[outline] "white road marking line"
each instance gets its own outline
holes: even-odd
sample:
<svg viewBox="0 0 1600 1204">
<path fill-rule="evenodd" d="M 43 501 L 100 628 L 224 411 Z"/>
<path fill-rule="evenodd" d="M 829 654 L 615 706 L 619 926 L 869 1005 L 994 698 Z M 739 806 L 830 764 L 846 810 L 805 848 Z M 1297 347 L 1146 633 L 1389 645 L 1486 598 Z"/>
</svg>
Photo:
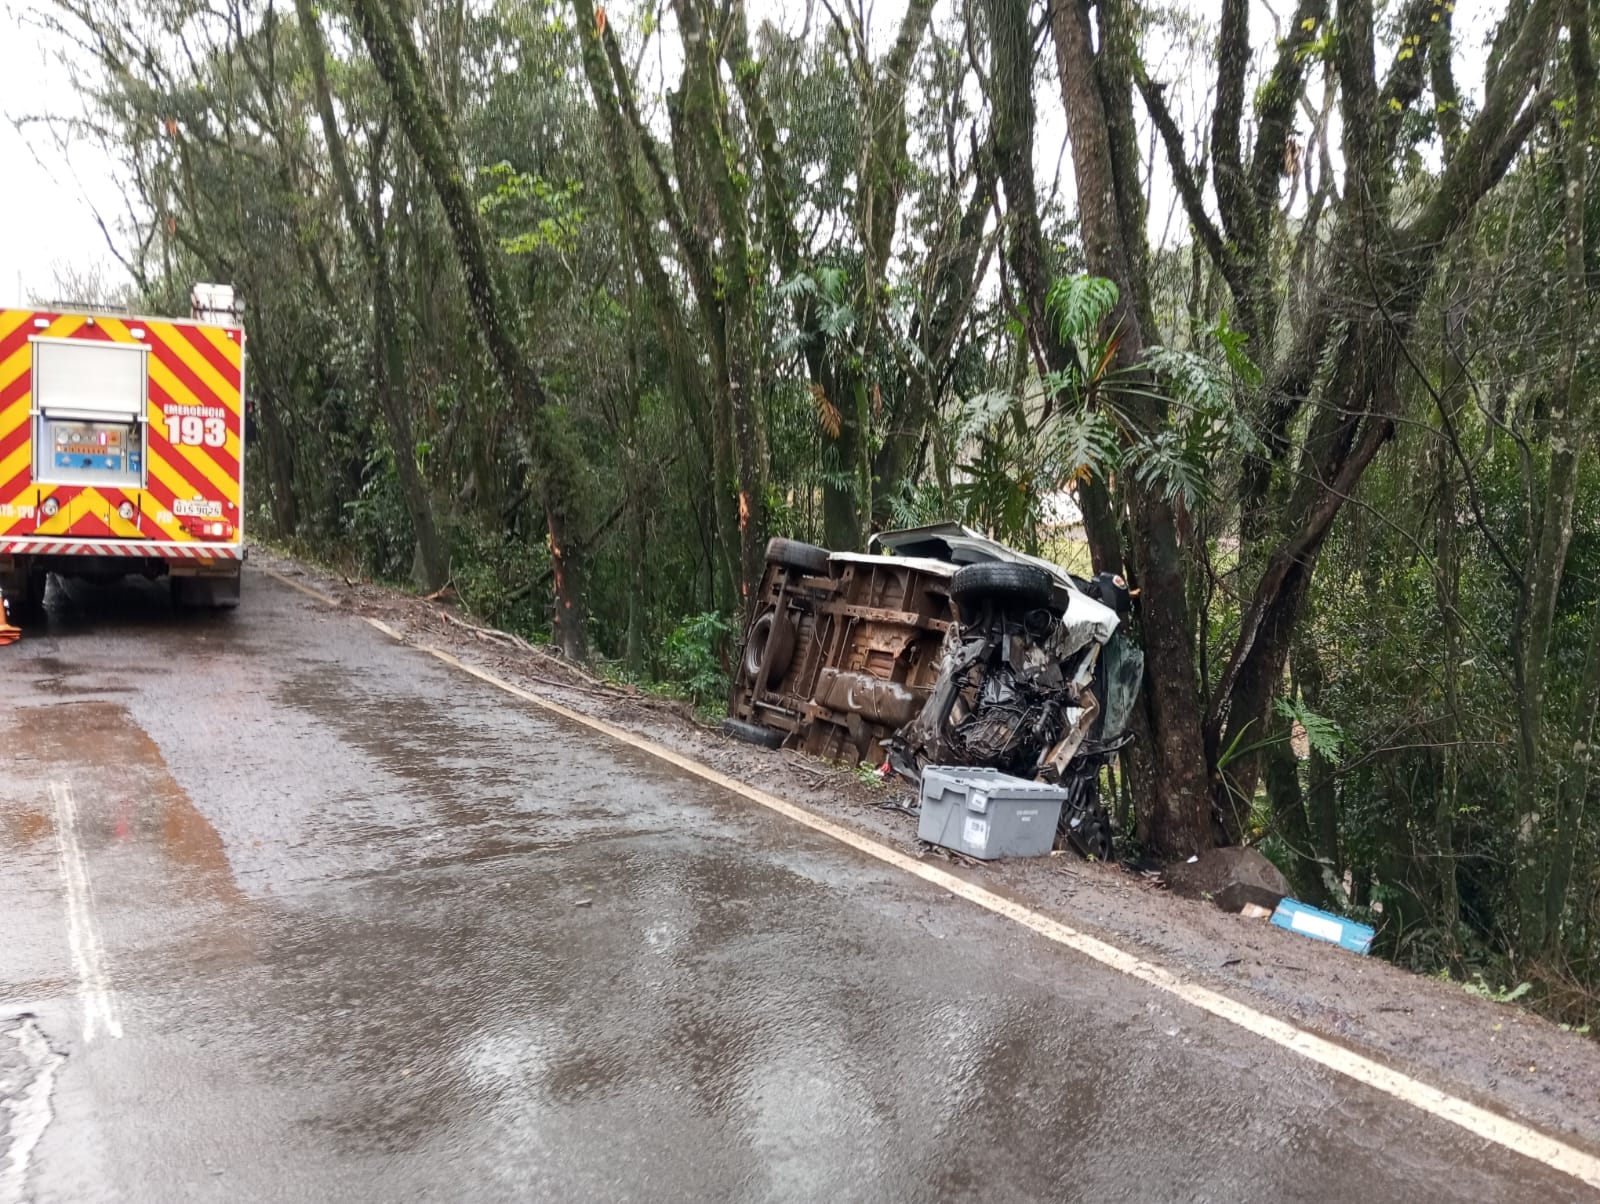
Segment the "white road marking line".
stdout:
<svg viewBox="0 0 1600 1204">
<path fill-rule="evenodd" d="M 1203 986 L 1185 981 L 1173 972 L 968 881 L 937 866 L 924 863 L 867 836 L 751 786 L 655 742 L 514 685 L 434 647 L 412 645 L 383 621 L 357 616 L 396 641 L 414 647 L 506 693 L 654 757 L 1016 923 L 1109 968 L 1139 980 L 1343 1076 L 1366 1085 L 1495 1144 L 1600 1190 L 1600 1158 L 1519 1122 L 1487 1110 Z M 331 598 L 267 569 L 268 575 L 322 602 L 335 604 Z"/>
<path fill-rule="evenodd" d="M 14 1033 L 24 1062 L 24 1074 L 31 1070 L 32 1076 L 15 1096 L 0 1100 L 0 1105 L 13 1115 L 10 1130 L 11 1142 L 5 1167 L 0 1173 L 0 1204 L 24 1204 L 33 1151 L 53 1118 L 53 1092 L 56 1073 L 65 1056 L 51 1048 L 41 1029 L 32 1017 L 23 1019 Z"/>
<path fill-rule="evenodd" d="M 66 892 L 68 940 L 74 967 L 77 973 L 84 1016 L 84 1041 L 89 1044 L 101 1030 L 109 1037 L 120 1039 L 123 1035 L 119 1002 L 106 974 L 104 953 L 94 915 L 94 901 L 86 857 L 79 837 L 77 807 L 68 783 L 51 781 L 49 789 L 55 810 L 59 868 Z"/>
</svg>

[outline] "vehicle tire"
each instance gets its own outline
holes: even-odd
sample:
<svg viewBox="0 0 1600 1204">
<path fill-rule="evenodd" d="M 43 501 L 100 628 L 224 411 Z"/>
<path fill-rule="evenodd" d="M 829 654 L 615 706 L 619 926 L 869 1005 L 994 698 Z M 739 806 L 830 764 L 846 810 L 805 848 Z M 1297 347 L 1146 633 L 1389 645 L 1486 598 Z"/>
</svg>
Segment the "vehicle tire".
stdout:
<svg viewBox="0 0 1600 1204">
<path fill-rule="evenodd" d="M 1109 863 L 1114 860 L 1115 851 L 1111 820 L 1100 797 L 1099 772 L 1097 768 L 1085 776 L 1069 779 L 1065 784 L 1071 787 L 1071 794 L 1063 804 L 1058 824 L 1058 843 L 1062 848 L 1071 847 L 1088 860 Z"/>
<path fill-rule="evenodd" d="M 240 576 L 225 578 L 170 578 L 170 587 L 174 604 L 181 610 L 203 610 L 220 611 L 236 609 L 239 605 L 241 589 Z"/>
<path fill-rule="evenodd" d="M 786 737 L 787 733 L 731 717 L 723 719 L 722 729 L 725 733 L 741 741 L 772 749 L 780 748 Z"/>
<path fill-rule="evenodd" d="M 45 571 L 33 567 L 18 572 L 6 574 L 0 581 L 0 588 L 9 604 L 11 621 L 20 626 L 39 624 L 45 619 L 45 598 L 47 590 L 48 576 Z"/>
<path fill-rule="evenodd" d="M 755 689 L 768 683 L 780 681 L 792 664 L 795 647 L 795 632 L 792 624 L 775 610 L 768 610 L 757 618 L 750 631 L 744 651 L 744 671 Z M 756 681 L 769 645 L 771 649 L 766 682 Z"/>
<path fill-rule="evenodd" d="M 1109 819 L 1103 811 L 1098 811 L 1080 819 L 1079 825 L 1066 835 L 1066 842 L 1087 860 L 1108 864 L 1115 862 L 1115 847 Z"/>
<path fill-rule="evenodd" d="M 768 563 L 816 576 L 825 575 L 828 570 L 830 554 L 828 550 L 811 544 L 779 537 L 775 537 L 769 540 L 766 551 L 766 559 Z"/>
<path fill-rule="evenodd" d="M 951 581 L 950 594 L 957 605 L 964 607 L 988 601 L 1031 607 L 1047 606 L 1053 597 L 1054 583 L 1050 574 L 1039 566 L 1005 561 L 994 561 L 968 565 L 958 570 Z"/>
</svg>

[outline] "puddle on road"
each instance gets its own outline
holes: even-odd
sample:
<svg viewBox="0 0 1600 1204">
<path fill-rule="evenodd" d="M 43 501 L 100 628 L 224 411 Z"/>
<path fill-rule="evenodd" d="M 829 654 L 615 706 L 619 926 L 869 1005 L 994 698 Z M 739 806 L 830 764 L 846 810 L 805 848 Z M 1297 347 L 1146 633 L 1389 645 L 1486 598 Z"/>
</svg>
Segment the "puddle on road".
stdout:
<svg viewBox="0 0 1600 1204">
<path fill-rule="evenodd" d="M 675 791 L 656 788 L 679 781 L 654 763 L 634 765 L 627 750 L 578 748 L 552 723 L 507 707 L 476 707 L 471 699 L 436 694 L 413 675 L 391 683 L 383 663 L 355 668 L 318 661 L 318 671 L 295 672 L 277 687 L 277 700 L 334 733 L 342 746 L 363 755 L 371 766 L 328 800 L 319 842 L 328 847 L 382 847 L 410 868 L 431 868 L 563 847 L 624 834 L 673 831 L 705 814 Z"/>
<path fill-rule="evenodd" d="M 18 711 L 0 719 L 0 748 L 26 740 L 39 777 L 70 782 L 95 831 L 114 844 L 135 841 L 152 847 L 175 869 L 171 880 L 182 896 L 231 904 L 241 898 L 222 837 L 171 775 L 159 748 L 121 705 L 89 701 Z M 55 829 L 49 811 L 33 798 L 0 799 L 13 805 L 2 810 L 5 830 L 22 840 L 35 840 Z M 44 797 L 44 783 L 36 778 L 28 787 Z"/>
<path fill-rule="evenodd" d="M 130 686 L 117 686 L 87 687 L 74 685 L 62 678 L 39 678 L 32 683 L 35 690 L 43 694 L 82 696 L 108 696 L 133 694 L 137 692 L 135 688 Z"/>
<path fill-rule="evenodd" d="M 29 669 L 41 675 L 32 679 L 31 685 L 36 692 L 53 695 L 111 695 L 136 693 L 136 688 L 130 685 L 84 683 L 81 678 L 101 676 L 101 666 L 94 666 L 87 669 L 58 657 L 45 655 L 34 657 L 26 662 Z"/>
<path fill-rule="evenodd" d="M 14 849 L 52 835 L 53 822 L 47 809 L 23 805 L 13 809 L 9 809 L 0 814 L 0 828 L 5 834 L 7 844 Z"/>
</svg>

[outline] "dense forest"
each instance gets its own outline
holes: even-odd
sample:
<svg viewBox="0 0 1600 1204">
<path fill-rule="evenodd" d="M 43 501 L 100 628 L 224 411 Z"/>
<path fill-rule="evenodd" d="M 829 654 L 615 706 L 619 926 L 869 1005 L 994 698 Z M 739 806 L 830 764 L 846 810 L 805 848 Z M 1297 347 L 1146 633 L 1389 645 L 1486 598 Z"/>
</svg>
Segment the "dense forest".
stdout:
<svg viewBox="0 0 1600 1204">
<path fill-rule="evenodd" d="M 150 0 L 137 18 L 80 0 L 53 0 L 44 18 L 66 43 L 84 114 L 59 131 L 113 153 L 128 203 L 104 222 L 135 306 L 182 313 L 191 280 L 230 281 L 248 306 L 255 531 L 431 591 L 450 582 L 474 612 L 636 680 L 668 682 L 713 705 L 770 535 L 860 549 L 874 530 L 953 517 L 1022 548 L 1131 578 L 1150 672 L 1117 787 L 1124 845 L 1175 858 L 1216 843 L 1256 842 L 1283 865 L 1301 898 L 1376 921 L 1390 957 L 1535 1000 L 1575 1027 L 1600 1013 L 1600 826 L 1591 754 L 1600 671 L 1600 477 L 1595 461 L 1595 73 L 1588 0 L 1496 0 L 1459 16 L 1452 0 L 1299 0 L 1290 12 L 1239 0 L 1171 6 L 1109 0 L 906 0 L 900 12 L 839 0 L 748 11 L 744 0 L 675 0 L 604 10 L 589 1 Z"/>
</svg>

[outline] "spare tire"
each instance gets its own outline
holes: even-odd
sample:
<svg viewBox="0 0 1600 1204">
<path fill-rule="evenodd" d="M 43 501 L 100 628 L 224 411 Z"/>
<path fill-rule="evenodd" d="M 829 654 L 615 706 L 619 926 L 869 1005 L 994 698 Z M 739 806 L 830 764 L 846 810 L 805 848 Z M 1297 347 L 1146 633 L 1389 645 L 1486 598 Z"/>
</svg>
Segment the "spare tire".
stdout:
<svg viewBox="0 0 1600 1204">
<path fill-rule="evenodd" d="M 768 563 L 795 570 L 811 575 L 825 575 L 828 570 L 830 553 L 827 549 L 799 541 L 778 537 L 769 540 L 766 551 L 766 559 Z"/>
<path fill-rule="evenodd" d="M 1054 594 L 1054 581 L 1050 573 L 1035 565 L 1004 561 L 994 561 L 969 565 L 959 569 L 952 579 L 950 593 L 953 600 L 962 607 L 989 601 L 1028 607 L 1041 607 L 1049 604 Z"/>
<path fill-rule="evenodd" d="M 746 642 L 743 668 L 751 682 L 751 689 L 759 689 L 769 683 L 781 681 L 791 665 L 795 648 L 795 631 L 788 619 L 769 609 L 756 619 L 751 628 Z M 766 682 L 756 682 L 756 678 L 770 645 L 771 651 Z"/>
<path fill-rule="evenodd" d="M 771 749 L 778 749 L 787 737 L 785 732 L 731 717 L 724 719 L 721 726 L 724 732 L 742 741 Z"/>
</svg>

